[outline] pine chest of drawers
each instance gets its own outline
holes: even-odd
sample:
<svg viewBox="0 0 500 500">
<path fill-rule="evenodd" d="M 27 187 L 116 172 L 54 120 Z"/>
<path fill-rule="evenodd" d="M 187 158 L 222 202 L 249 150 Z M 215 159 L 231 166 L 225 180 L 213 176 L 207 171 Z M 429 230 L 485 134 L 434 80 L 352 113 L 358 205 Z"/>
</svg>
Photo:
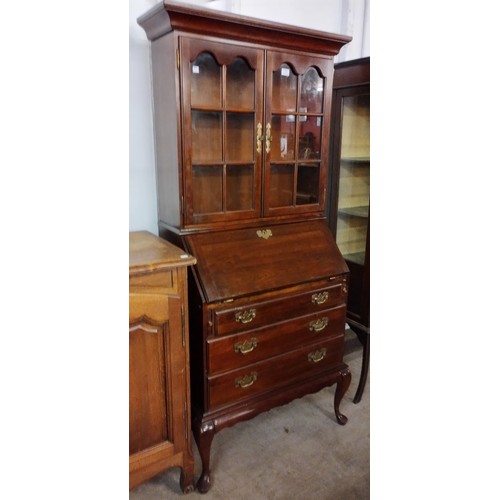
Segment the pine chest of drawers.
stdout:
<svg viewBox="0 0 500 500">
<path fill-rule="evenodd" d="M 210 448 L 215 433 L 226 427 L 329 385 L 337 383 L 333 407 L 338 422 L 343 424 L 348 420 L 339 412 L 339 404 L 349 385 L 351 376 L 343 357 L 348 272 L 325 222 L 319 220 L 196 234 L 184 237 L 182 241 L 187 251 L 198 259 L 190 283 L 191 364 L 193 429 L 202 460 L 203 471 L 198 483 L 199 491 L 207 491 L 210 486 Z M 234 272 L 226 272 L 229 266 Z"/>
</svg>

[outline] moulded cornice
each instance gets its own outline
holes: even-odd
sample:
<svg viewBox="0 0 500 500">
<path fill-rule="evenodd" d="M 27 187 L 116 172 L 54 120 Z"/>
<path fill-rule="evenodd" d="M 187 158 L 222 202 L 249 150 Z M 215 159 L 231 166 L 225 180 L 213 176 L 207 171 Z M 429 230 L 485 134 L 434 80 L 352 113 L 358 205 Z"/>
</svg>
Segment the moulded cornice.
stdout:
<svg viewBox="0 0 500 500">
<path fill-rule="evenodd" d="M 300 49 L 305 51 L 333 56 L 338 54 L 341 48 L 352 39 L 352 37 L 284 24 L 269 21 L 220 11 L 185 5 L 175 2 L 165 0 L 138 18 L 138 24 L 144 29 L 149 40 L 154 40 L 172 31 L 180 31 L 224 38 L 288 49 Z"/>
</svg>

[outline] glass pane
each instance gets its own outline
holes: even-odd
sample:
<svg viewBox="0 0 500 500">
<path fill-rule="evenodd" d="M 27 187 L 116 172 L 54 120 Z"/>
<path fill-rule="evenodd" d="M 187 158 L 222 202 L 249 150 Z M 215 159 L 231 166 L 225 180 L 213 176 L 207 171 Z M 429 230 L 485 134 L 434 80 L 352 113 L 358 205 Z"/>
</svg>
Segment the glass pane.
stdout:
<svg viewBox="0 0 500 500">
<path fill-rule="evenodd" d="M 319 159 L 321 156 L 321 132 L 322 118 L 313 116 L 299 116 L 299 159 Z"/>
<path fill-rule="evenodd" d="M 222 100 L 221 97 L 221 68 L 211 54 L 204 52 L 197 57 L 190 65 L 191 79 L 191 106 L 196 107 L 200 106 L 207 107 L 221 107 Z"/>
<path fill-rule="evenodd" d="M 311 113 L 322 113 L 323 103 L 323 78 L 321 78 L 318 72 L 315 68 L 309 68 L 307 72 L 302 76 L 301 85 L 300 112 Z"/>
<path fill-rule="evenodd" d="M 339 198 L 338 203 L 339 211 L 349 211 L 352 215 L 357 214 L 360 216 L 368 217 L 370 177 L 369 168 L 369 161 L 354 160 L 341 160 L 339 184 Z"/>
<path fill-rule="evenodd" d="M 293 160 L 295 157 L 295 123 L 296 119 L 295 115 L 272 115 L 271 136 L 272 136 L 271 149 L 271 161 L 284 160 Z"/>
<path fill-rule="evenodd" d="M 298 164 L 296 205 L 311 204 L 317 204 L 319 201 L 318 197 L 319 183 L 319 178 L 320 164 Z"/>
<path fill-rule="evenodd" d="M 212 112 L 192 111 L 192 159 L 193 163 L 198 162 L 203 162 L 222 161 L 222 113 Z"/>
<path fill-rule="evenodd" d="M 256 144 L 254 136 L 254 113 L 227 113 L 226 144 L 226 161 L 253 161 Z"/>
<path fill-rule="evenodd" d="M 359 95 L 350 97 L 344 97 L 343 101 L 342 120 L 341 154 L 340 165 L 337 231 L 337 241 L 340 249 L 345 259 L 364 265 L 369 211 L 370 183 L 370 122 L 369 95 Z"/>
<path fill-rule="evenodd" d="M 346 260 L 362 265 L 364 265 L 368 222 L 368 219 L 363 219 L 345 214 L 339 212 L 337 224 L 337 232 L 336 239 L 339 249 Z"/>
<path fill-rule="evenodd" d="M 296 111 L 297 85 L 297 75 L 293 73 L 292 68 L 286 64 L 282 64 L 279 70 L 273 72 L 272 101 L 272 109 L 279 111 Z"/>
<path fill-rule="evenodd" d="M 286 165 L 271 165 L 270 178 L 269 203 L 269 207 L 274 207 L 293 206 L 294 179 L 294 164 L 288 164 Z"/>
<path fill-rule="evenodd" d="M 222 188 L 223 170 L 221 166 L 194 166 L 192 170 L 193 176 L 193 187 L 192 191 L 193 199 L 193 210 L 194 214 L 201 214 L 217 212 L 222 212 Z"/>
<path fill-rule="evenodd" d="M 254 109 L 255 91 L 255 71 L 249 67 L 248 63 L 242 58 L 237 58 L 227 67 L 226 82 L 226 107 L 230 109 Z"/>
<path fill-rule="evenodd" d="M 254 170 L 253 165 L 228 165 L 226 168 L 226 195 L 227 199 L 226 206 L 226 210 L 230 211 L 241 210 L 246 210 L 253 209 L 254 179 Z"/>
<path fill-rule="evenodd" d="M 342 122 L 342 131 L 341 154 L 341 158 L 364 158 L 366 159 L 370 157 L 370 112 L 369 95 L 358 95 L 360 96 L 343 97 Z"/>
</svg>

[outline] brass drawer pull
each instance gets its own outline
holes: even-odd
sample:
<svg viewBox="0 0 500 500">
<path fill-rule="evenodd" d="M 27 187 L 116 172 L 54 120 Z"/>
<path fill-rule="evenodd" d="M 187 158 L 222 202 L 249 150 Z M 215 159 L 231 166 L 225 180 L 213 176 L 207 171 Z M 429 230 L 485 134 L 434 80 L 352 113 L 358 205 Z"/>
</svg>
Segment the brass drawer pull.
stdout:
<svg viewBox="0 0 500 500">
<path fill-rule="evenodd" d="M 257 345 L 257 340 L 256 338 L 252 338 L 249 340 L 247 340 L 243 342 L 235 343 L 234 346 L 234 350 L 236 353 L 240 353 L 244 355 L 254 350 Z"/>
<path fill-rule="evenodd" d="M 312 302 L 313 303 L 319 305 L 325 303 L 328 299 L 329 295 L 328 291 L 323 291 L 325 292 L 314 293 L 311 298 Z"/>
<path fill-rule="evenodd" d="M 235 320 L 244 324 L 249 323 L 256 317 L 256 310 L 254 309 L 250 309 L 245 311 L 240 311 L 235 314 Z"/>
<path fill-rule="evenodd" d="M 309 330 L 317 333 L 325 329 L 328 323 L 328 319 L 329 318 L 325 317 L 324 318 L 318 319 L 309 323 Z"/>
<path fill-rule="evenodd" d="M 324 359 L 325 355 L 326 355 L 327 349 L 323 348 L 319 350 L 308 354 L 308 361 L 311 362 L 315 363 L 319 362 Z"/>
<path fill-rule="evenodd" d="M 257 379 L 257 374 L 256 372 L 252 372 L 248 375 L 244 375 L 246 376 L 236 378 L 235 381 L 235 387 L 244 388 L 251 386 Z"/>
</svg>

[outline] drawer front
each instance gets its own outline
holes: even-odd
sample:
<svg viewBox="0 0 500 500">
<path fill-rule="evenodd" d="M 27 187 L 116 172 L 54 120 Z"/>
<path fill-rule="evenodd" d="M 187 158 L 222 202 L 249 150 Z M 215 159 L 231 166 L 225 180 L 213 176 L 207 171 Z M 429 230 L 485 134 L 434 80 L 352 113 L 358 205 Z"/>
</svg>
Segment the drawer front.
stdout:
<svg viewBox="0 0 500 500">
<path fill-rule="evenodd" d="M 139 274 L 129 276 L 129 286 L 130 290 L 139 291 L 143 289 L 152 289 L 156 291 L 163 291 L 167 293 L 173 289 L 175 285 L 175 278 L 174 274 L 177 270 L 167 269 L 163 269 L 161 270 L 156 270 L 155 272 Z"/>
<path fill-rule="evenodd" d="M 231 371 L 220 375 L 208 377 L 208 400 L 210 409 L 223 405 L 234 403 L 263 392 L 285 386 L 292 382 L 307 378 L 316 373 L 326 371 L 342 361 L 344 338 L 343 336 L 312 344 L 303 348 Z"/>
<path fill-rule="evenodd" d="M 270 300 L 265 302 L 250 304 L 240 307 L 215 312 L 215 335 L 223 335 L 253 329 L 291 319 L 291 318 L 305 315 L 328 309 L 345 302 L 347 292 L 345 283 L 339 279 L 333 285 L 303 293 L 288 296 L 281 299 Z"/>
<path fill-rule="evenodd" d="M 223 338 L 217 337 L 208 340 L 208 370 L 210 374 L 231 370 L 287 352 L 305 345 L 331 337 L 344 336 L 346 307 L 342 305 L 332 309 L 326 310 L 310 315 L 304 316 L 287 321 Z"/>
</svg>

